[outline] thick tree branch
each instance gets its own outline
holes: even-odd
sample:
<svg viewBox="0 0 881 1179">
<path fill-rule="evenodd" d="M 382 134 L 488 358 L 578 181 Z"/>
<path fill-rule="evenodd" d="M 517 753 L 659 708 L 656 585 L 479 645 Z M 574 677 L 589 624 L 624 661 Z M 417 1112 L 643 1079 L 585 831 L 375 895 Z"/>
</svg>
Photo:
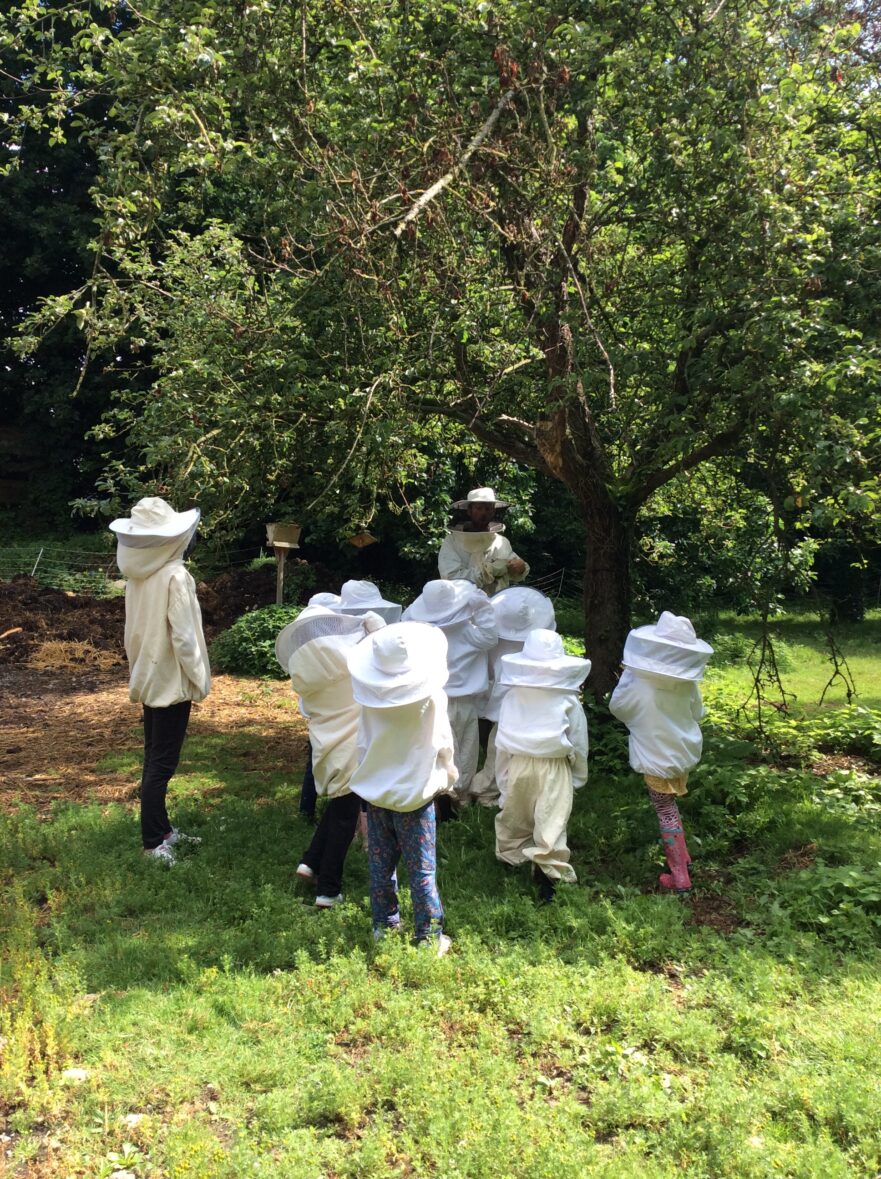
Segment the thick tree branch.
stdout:
<svg viewBox="0 0 881 1179">
<path fill-rule="evenodd" d="M 470 397 L 453 403 L 430 399 L 420 399 L 414 407 L 421 413 L 434 414 L 460 422 L 473 434 L 483 442 L 518 462 L 549 474 L 554 474 L 543 458 L 533 439 L 532 429 L 528 423 L 512 417 L 500 416 L 491 423 L 484 422 L 479 416 L 479 408 L 474 398 Z"/>
<path fill-rule="evenodd" d="M 715 319 L 693 334 L 687 345 L 681 348 L 677 356 L 671 383 L 671 394 L 657 414 L 634 459 L 634 468 L 648 467 L 656 451 L 669 436 L 671 417 L 683 417 L 684 405 L 688 405 L 692 425 L 696 424 L 695 419 L 703 416 L 713 403 L 713 390 L 707 387 L 703 397 L 692 399 L 688 367 L 702 355 L 711 339 L 724 337 L 731 328 L 743 323 L 747 313 L 737 311 Z"/>
<path fill-rule="evenodd" d="M 742 436 L 744 426 L 741 420 L 732 426 L 716 435 L 701 446 L 667 466 L 648 475 L 641 479 L 637 478 L 632 492 L 629 498 L 631 505 L 635 508 L 647 501 L 652 494 L 682 472 L 692 469 L 707 460 L 726 453 Z"/>
</svg>

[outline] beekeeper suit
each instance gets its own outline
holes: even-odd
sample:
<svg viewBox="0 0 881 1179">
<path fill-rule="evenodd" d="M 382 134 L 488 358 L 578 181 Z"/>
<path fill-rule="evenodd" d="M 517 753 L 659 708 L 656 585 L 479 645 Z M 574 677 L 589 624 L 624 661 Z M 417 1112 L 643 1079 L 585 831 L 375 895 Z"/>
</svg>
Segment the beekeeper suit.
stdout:
<svg viewBox="0 0 881 1179">
<path fill-rule="evenodd" d="M 442 544 L 438 557 L 438 566 L 441 579 L 453 580 L 464 579 L 474 584 L 491 596 L 511 583 L 522 581 L 529 573 L 529 565 L 517 556 L 504 534 L 504 525 L 493 518 L 497 509 L 507 508 L 507 504 L 496 499 L 494 491 L 490 488 L 478 488 L 469 492 L 465 500 L 456 501 L 452 507 L 467 512 L 467 521 L 452 526 Z"/>
<path fill-rule="evenodd" d="M 124 642 L 130 670 L 129 698 L 143 707 L 145 738 L 144 764 L 140 790 L 143 849 L 156 859 L 172 865 L 176 857 L 175 846 L 185 838 L 172 827 L 166 807 L 167 785 L 177 768 L 193 702 L 201 702 L 211 690 L 211 675 L 194 580 L 183 564 L 184 553 L 194 536 L 200 516 L 199 508 L 179 513 L 160 497 L 145 497 L 134 505 L 130 517 L 116 519 L 108 526 L 117 536 L 117 564 L 126 581 Z"/>
<path fill-rule="evenodd" d="M 643 775 L 658 818 L 670 873 L 659 877 L 662 887 L 685 893 L 691 886 L 688 871 L 690 860 L 675 796 L 686 795 L 688 774 L 700 761 L 702 746 L 701 722 L 703 711 L 699 683 L 713 648 L 697 638 L 690 619 L 664 611 L 657 623 L 632 630 L 626 640 L 623 658 L 624 670 L 608 704 L 612 714 L 629 729 L 629 752 L 631 768 Z"/>
<path fill-rule="evenodd" d="M 492 603 L 484 592 L 465 580 L 435 580 L 425 584 L 422 594 L 404 611 L 403 620 L 427 623 L 443 630 L 447 643 L 448 678 L 445 687 L 448 700 L 448 714 L 454 741 L 455 761 L 459 774 L 457 793 L 460 800 L 467 798 L 477 766 L 479 752 L 478 709 L 488 690 L 488 651 L 496 645 L 498 636 Z"/>
<path fill-rule="evenodd" d="M 489 653 L 490 690 L 479 707 L 479 716 L 493 723 L 488 735 L 485 761 L 481 769 L 474 777 L 471 788 L 472 799 L 487 807 L 497 806 L 499 795 L 495 772 L 495 756 L 497 724 L 502 702 L 508 689 L 501 681 L 501 660 L 504 655 L 519 652 L 530 632 L 539 628 L 555 631 L 556 627 L 553 602 L 547 597 L 532 587 L 513 586 L 503 590 L 491 599 L 499 637 L 498 643 Z"/>
<path fill-rule="evenodd" d="M 537 869 L 542 901 L 552 900 L 556 881 L 574 882 L 577 876 L 571 865 L 565 832 L 573 803 L 573 791 L 583 786 L 587 779 L 588 730 L 579 690 L 590 671 L 590 661 L 566 655 L 559 635 L 545 628 L 531 631 L 521 652 L 502 656 L 500 680 L 508 689 L 501 706 L 496 739 L 496 777 L 499 785 L 501 810 L 496 817 L 496 857 L 513 866 L 530 860 Z"/>
<path fill-rule="evenodd" d="M 360 708 L 354 700 L 347 659 L 354 645 L 386 624 L 378 615 L 369 612 L 362 616 L 343 616 L 330 607 L 309 606 L 276 637 L 276 658 L 289 675 L 302 703 L 301 709 L 308 718 L 316 794 L 329 800 L 312 840 L 296 871 L 299 878 L 316 882 L 316 907 L 329 909 L 342 900 L 341 888 L 345 859 L 357 825 L 360 803 L 350 790 L 350 780 L 358 762 L 357 741 Z"/>
</svg>

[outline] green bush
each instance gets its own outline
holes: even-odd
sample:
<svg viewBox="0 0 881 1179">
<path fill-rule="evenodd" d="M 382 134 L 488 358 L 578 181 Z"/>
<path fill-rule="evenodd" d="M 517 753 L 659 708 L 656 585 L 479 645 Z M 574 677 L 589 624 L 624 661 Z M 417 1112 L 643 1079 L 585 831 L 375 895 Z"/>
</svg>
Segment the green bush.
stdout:
<svg viewBox="0 0 881 1179">
<path fill-rule="evenodd" d="M 286 677 L 275 656 L 275 641 L 280 631 L 300 614 L 300 607 L 274 605 L 251 611 L 242 616 L 229 628 L 220 634 L 211 646 L 210 655 L 213 668 L 218 671 L 234 674 L 282 679 Z"/>
</svg>

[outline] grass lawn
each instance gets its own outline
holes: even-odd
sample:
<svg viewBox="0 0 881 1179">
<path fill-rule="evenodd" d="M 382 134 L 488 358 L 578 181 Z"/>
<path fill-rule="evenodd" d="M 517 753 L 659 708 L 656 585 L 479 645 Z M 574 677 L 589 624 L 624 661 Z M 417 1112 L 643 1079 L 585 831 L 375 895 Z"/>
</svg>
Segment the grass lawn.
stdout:
<svg viewBox="0 0 881 1179">
<path fill-rule="evenodd" d="M 874 618 L 845 637 L 861 708 L 815 709 L 825 679 L 816 624 L 797 619 L 782 623 L 784 663 L 805 715 L 781 717 L 773 761 L 760 757 L 735 706 L 746 695 L 739 627 L 724 619 L 715 640 L 727 662 L 711 673 L 704 759 L 682 808 L 695 864 L 695 894 L 685 901 L 655 892 L 660 857 L 654 815 L 626 761 L 626 737 L 618 726 L 591 716 L 591 780 L 577 798 L 569 833 L 579 885 L 560 889 L 557 905 L 539 910 L 529 878 L 506 875 L 493 859 L 493 813 L 475 808 L 440 831 L 439 880 L 455 951 L 441 961 L 395 937 L 376 947 L 370 935 L 365 854 L 356 846 L 347 861 L 345 905 L 320 914 L 291 880 L 310 830 L 295 816 L 301 766 L 268 755 L 264 738 L 246 728 L 191 737 L 172 794 L 174 821 L 205 842 L 171 871 L 141 857 L 131 805 L 60 805 L 46 818 L 24 808 L 0 819 L 0 1173 L 15 1176 L 175 1177 L 508 1176 L 556 1179 L 580 1176 L 878 1176 L 881 1168 L 881 620 Z M 121 753 L 104 769 L 138 778 L 138 758 Z"/>
</svg>

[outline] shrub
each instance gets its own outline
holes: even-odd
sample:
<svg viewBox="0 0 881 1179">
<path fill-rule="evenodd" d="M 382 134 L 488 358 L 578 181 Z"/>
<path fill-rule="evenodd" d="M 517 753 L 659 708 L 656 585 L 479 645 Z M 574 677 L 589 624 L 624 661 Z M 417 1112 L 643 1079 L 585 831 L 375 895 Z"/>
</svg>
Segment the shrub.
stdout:
<svg viewBox="0 0 881 1179">
<path fill-rule="evenodd" d="M 275 658 L 275 641 L 280 631 L 300 614 L 300 607 L 274 605 L 251 611 L 243 615 L 225 631 L 221 633 L 211 646 L 210 653 L 212 666 L 218 671 L 234 674 L 282 679 L 287 677 Z"/>
</svg>

